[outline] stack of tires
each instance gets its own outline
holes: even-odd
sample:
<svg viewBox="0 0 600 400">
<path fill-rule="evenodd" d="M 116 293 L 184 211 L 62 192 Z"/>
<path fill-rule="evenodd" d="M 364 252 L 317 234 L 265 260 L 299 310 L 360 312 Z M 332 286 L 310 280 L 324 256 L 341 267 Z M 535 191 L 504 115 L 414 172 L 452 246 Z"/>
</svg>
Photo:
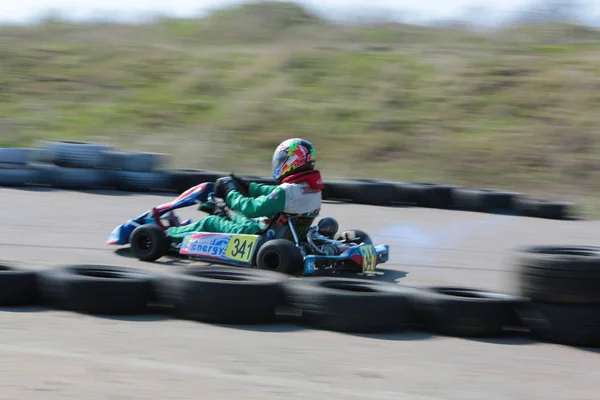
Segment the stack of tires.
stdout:
<svg viewBox="0 0 600 400">
<path fill-rule="evenodd" d="M 288 275 L 271 271 L 219 266 L 183 267 L 160 273 L 130 268 L 105 265 L 68 265 L 37 271 L 0 264 L 0 306 L 48 305 L 56 309 L 99 315 L 137 315 L 157 313 L 200 322 L 226 324 L 260 324 L 280 321 L 285 309 L 297 318 L 300 324 L 317 329 L 351 333 L 387 333 L 411 330 L 430 332 L 447 336 L 471 338 L 502 337 L 522 321 L 533 337 L 547 341 L 575 346 L 600 347 L 600 297 L 599 292 L 600 248 L 568 246 L 524 249 L 519 256 L 520 291 L 528 297 L 459 287 L 412 287 L 365 279 L 330 277 L 293 278 Z"/>
<path fill-rule="evenodd" d="M 499 337 L 514 323 L 516 311 L 523 303 L 523 299 L 511 295 L 460 287 L 412 287 L 383 282 L 349 278 L 312 278 L 297 280 L 292 279 L 284 283 L 284 292 L 291 306 L 300 311 L 302 323 L 314 328 L 344 332 L 363 333 L 387 333 L 410 329 L 417 329 L 448 336 L 463 337 Z"/>
<path fill-rule="evenodd" d="M 40 304 L 40 296 L 37 283 L 37 272 L 32 270 L 23 268 L 19 266 L 7 264 L 0 264 L 0 307 L 19 307 Z"/>
<path fill-rule="evenodd" d="M 161 274 L 133 268 L 91 264 L 87 265 L 68 265 L 36 271 L 11 265 L 0 265 L 0 306 L 48 305 L 56 309 L 95 315 L 140 315 L 158 311 L 163 314 L 174 315 L 179 318 L 205 322 L 231 324 L 247 324 L 271 322 L 275 319 L 277 306 L 281 303 L 281 284 L 288 276 L 276 272 L 226 267 L 181 268 Z"/>
<path fill-rule="evenodd" d="M 387 181 L 372 179 L 353 179 L 351 180 L 325 181 L 324 200 L 334 200 L 351 202 L 361 204 L 379 206 L 406 205 L 433 208 L 450 209 L 452 201 L 451 194 L 454 186 L 436 183 L 412 183 Z"/>
<path fill-rule="evenodd" d="M 100 188 L 117 189 L 130 192 L 147 192 L 164 191 L 182 193 L 188 189 L 201 183 L 214 181 L 229 174 L 230 172 L 193 169 L 164 169 L 167 163 L 167 156 L 163 154 L 116 152 L 112 145 L 84 142 L 58 140 L 41 142 L 41 149 L 28 149 L 12 148 L 0 149 L 0 186 L 49 186 L 62 189 L 83 190 Z M 399 182 L 376 179 L 356 178 L 358 179 L 325 180 L 323 199 L 375 206 L 407 206 L 478 212 L 508 214 L 550 219 L 568 219 L 574 214 L 574 204 L 567 202 L 533 198 L 514 192 L 491 189 L 474 189 L 433 182 Z M 252 181 L 268 184 L 275 184 L 272 178 L 239 174 Z"/>
<path fill-rule="evenodd" d="M 568 219 L 572 213 L 573 204 L 568 202 L 531 198 L 517 192 L 492 189 L 480 189 L 464 188 L 449 184 L 422 182 L 399 182 L 370 179 L 347 179 L 349 180 L 326 181 L 323 196 L 325 200 L 333 200 L 378 206 L 387 206 L 402 205 L 429 208 L 489 213 L 512 214 L 538 218 L 555 219 Z"/>
<path fill-rule="evenodd" d="M 25 148 L 0 148 L 0 187 L 4 186 L 11 187 L 22 187 L 30 184 L 34 184 L 38 182 L 37 173 L 35 169 L 30 168 L 29 164 L 32 154 L 32 150 Z"/>
<path fill-rule="evenodd" d="M 386 333 L 415 328 L 452 336 L 475 337 L 499 336 L 510 323 L 515 311 L 522 300 L 508 295 L 462 288 L 417 288 L 365 279 L 322 277 L 298 279 L 279 272 L 221 266 L 184 267 L 161 273 L 150 272 L 133 268 L 91 264 L 93 265 L 68 265 L 36 271 L 12 266 L 0 266 L 0 306 L 19 306 L 42 304 L 58 309 L 95 315 L 137 315 L 156 312 L 196 321 L 226 324 L 251 324 L 275 322 L 285 309 L 298 316 L 301 324 L 318 329 L 352 333 Z"/>
<path fill-rule="evenodd" d="M 110 145 L 85 142 L 67 141 L 47 141 L 41 143 L 41 147 L 36 153 L 34 169 L 38 174 L 37 184 L 62 189 L 79 190 L 102 189 L 119 189 L 127 191 L 142 191 L 161 190 L 168 186 L 168 180 L 166 174 L 160 171 L 160 167 L 165 164 L 166 157 L 162 154 L 144 153 L 130 153 L 116 152 Z"/>
<path fill-rule="evenodd" d="M 119 152 L 111 151 L 103 151 L 101 168 L 112 172 L 112 177 L 115 189 L 131 192 L 143 192 L 168 191 L 169 185 L 169 175 L 162 169 L 168 162 L 166 155 L 157 153 L 139 153 Z"/>
<path fill-rule="evenodd" d="M 103 188 L 110 188 L 113 184 L 111 176 L 101 169 L 103 162 L 102 152 L 113 149 L 110 145 L 68 141 L 45 141 L 40 143 L 40 148 L 37 152 L 34 168 L 39 172 L 39 185 L 61 189 L 74 190 L 83 190 Z"/>
<path fill-rule="evenodd" d="M 519 252 L 517 262 L 517 272 L 519 291 L 532 301 L 520 309 L 520 317 L 535 337 L 546 341 L 568 345 L 593 347 L 600 346 L 600 247 L 584 246 L 536 246 L 523 249 Z"/>
</svg>

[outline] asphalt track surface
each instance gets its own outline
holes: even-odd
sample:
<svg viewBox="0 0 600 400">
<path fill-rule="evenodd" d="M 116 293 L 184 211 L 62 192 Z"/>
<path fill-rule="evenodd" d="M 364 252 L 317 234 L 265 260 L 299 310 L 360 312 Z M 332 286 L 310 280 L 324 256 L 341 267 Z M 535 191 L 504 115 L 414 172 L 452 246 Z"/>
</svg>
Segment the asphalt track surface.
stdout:
<svg viewBox="0 0 600 400">
<path fill-rule="evenodd" d="M 594 350 L 539 343 L 518 337 L 489 340 L 450 338 L 416 332 L 386 335 L 354 335 L 314 330 L 286 324 L 254 327 L 212 325 L 157 316 L 115 318 L 89 316 L 66 312 L 34 308 L 26 309 L 4 309 L 0 311 L 0 399 L 8 399 L 370 399 L 441 400 L 598 399 L 600 390 L 600 356 Z M 417 286 L 432 285 L 458 285 L 511 292 L 513 249 L 528 244 L 598 244 L 599 221 L 556 221 L 474 213 L 408 208 L 390 208 L 324 203 L 323 214 L 337 217 L 342 228 L 358 227 L 371 233 L 375 241 L 391 244 L 391 259 L 376 279 Z M 0 231 L 0 259 L 40 269 L 75 263 L 105 263 L 159 271 L 172 266 L 172 260 L 150 265 L 130 258 L 128 252 L 104 244 L 113 227 L 175 196 L 114 193 L 89 193 L 33 189 L 0 189 L 0 203 L 3 207 L 3 225 Z M 191 208 L 181 215 L 197 218 L 202 214 Z"/>
</svg>

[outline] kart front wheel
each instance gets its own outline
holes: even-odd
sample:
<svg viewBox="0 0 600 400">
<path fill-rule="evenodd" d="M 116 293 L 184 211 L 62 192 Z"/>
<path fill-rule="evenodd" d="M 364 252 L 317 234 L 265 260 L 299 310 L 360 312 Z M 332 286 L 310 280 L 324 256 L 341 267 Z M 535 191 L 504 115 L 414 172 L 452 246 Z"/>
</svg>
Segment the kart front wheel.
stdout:
<svg viewBox="0 0 600 400">
<path fill-rule="evenodd" d="M 169 242 L 167 237 L 159 226 L 151 224 L 140 226 L 133 231 L 130 241 L 131 245 L 131 251 L 139 260 L 153 262 L 166 255 L 169 248 Z"/>
<path fill-rule="evenodd" d="M 259 249 L 256 260 L 256 265 L 257 269 L 268 270 L 293 275 L 301 274 L 304 270 L 304 262 L 303 257 L 299 249 L 290 241 L 283 239 L 275 239 L 267 242 Z"/>
</svg>

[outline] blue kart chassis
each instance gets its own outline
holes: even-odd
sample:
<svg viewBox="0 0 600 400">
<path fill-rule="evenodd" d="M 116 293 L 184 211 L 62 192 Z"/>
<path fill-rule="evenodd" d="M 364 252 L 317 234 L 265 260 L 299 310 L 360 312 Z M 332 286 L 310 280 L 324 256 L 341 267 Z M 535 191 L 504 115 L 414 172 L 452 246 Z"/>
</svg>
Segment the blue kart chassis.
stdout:
<svg viewBox="0 0 600 400">
<path fill-rule="evenodd" d="M 304 260 L 303 275 L 313 275 L 317 270 L 330 269 L 338 270 L 341 265 L 343 270 L 351 266 L 352 271 L 360 268 L 361 272 L 374 272 L 376 265 L 387 262 L 389 257 L 389 246 L 385 244 L 372 245 L 368 244 L 343 245 L 342 242 L 325 237 L 319 234 L 315 226 L 311 226 L 307 232 L 308 244 L 300 243 L 292 219 L 289 215 L 285 215 L 281 220 L 288 225 L 294 239 L 295 245 L 301 250 Z M 185 237 L 180 246 L 171 244 L 168 253 L 177 253 L 189 258 L 207 262 L 239 266 L 253 266 L 252 262 L 260 247 L 269 241 L 277 238 L 272 228 L 255 235 L 242 235 L 207 232 L 192 232 Z M 174 200 L 159 206 L 138 216 L 115 228 L 108 239 L 107 244 L 116 245 L 123 245 L 130 244 L 130 238 L 135 229 L 141 226 L 149 224 L 162 225 L 157 219 L 170 221 L 172 227 L 179 222 L 173 222 L 174 215 L 173 211 L 177 209 L 192 206 L 199 202 L 198 198 L 207 189 L 207 183 L 203 183 L 187 190 Z M 225 247 L 238 237 L 251 237 L 255 239 L 251 255 L 242 261 L 225 256 L 225 254 L 216 255 L 190 251 L 194 246 L 196 239 L 206 242 L 207 238 L 220 241 L 222 248 L 222 253 L 228 253 L 230 245 L 225 252 Z M 318 254 L 319 250 L 316 242 L 340 245 L 341 253 L 337 255 Z"/>
</svg>

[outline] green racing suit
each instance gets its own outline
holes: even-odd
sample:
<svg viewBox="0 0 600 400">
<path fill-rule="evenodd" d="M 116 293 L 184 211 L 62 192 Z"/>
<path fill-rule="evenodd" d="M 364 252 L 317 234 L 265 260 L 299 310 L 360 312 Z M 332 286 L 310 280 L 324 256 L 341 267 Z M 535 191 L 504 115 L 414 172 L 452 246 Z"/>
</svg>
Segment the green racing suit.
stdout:
<svg viewBox="0 0 600 400">
<path fill-rule="evenodd" d="M 191 232 L 213 232 L 243 234 L 257 234 L 267 228 L 266 220 L 272 218 L 280 212 L 287 212 L 291 214 L 304 214 L 317 216 L 320 210 L 322 197 L 321 192 L 324 187 L 318 171 L 311 171 L 310 178 L 295 182 L 285 182 L 280 185 L 269 185 L 250 182 L 248 190 L 248 198 L 235 190 L 228 192 L 225 201 L 230 211 L 229 215 L 230 219 L 213 215 L 206 217 L 188 225 L 169 228 L 166 233 L 172 241 L 180 242 Z"/>
</svg>

